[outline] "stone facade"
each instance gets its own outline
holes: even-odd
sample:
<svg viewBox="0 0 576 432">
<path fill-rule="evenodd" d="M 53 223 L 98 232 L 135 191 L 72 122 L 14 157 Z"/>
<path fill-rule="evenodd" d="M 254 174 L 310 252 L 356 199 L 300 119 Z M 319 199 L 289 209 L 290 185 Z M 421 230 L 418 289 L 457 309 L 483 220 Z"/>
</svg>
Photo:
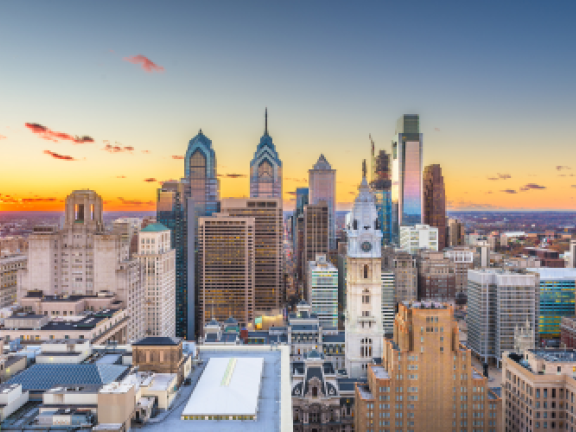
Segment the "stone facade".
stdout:
<svg viewBox="0 0 576 432">
<path fill-rule="evenodd" d="M 7 257 L 0 258 L 0 309 L 11 305 L 15 303 L 17 298 L 17 289 L 18 271 L 27 268 L 27 257 L 24 255 L 15 255 Z"/>
<path fill-rule="evenodd" d="M 423 223 L 438 228 L 438 250 L 441 251 L 444 249 L 446 242 L 446 202 L 444 181 L 441 168 L 437 163 L 426 167 L 423 174 L 423 196 L 424 208 Z"/>
</svg>

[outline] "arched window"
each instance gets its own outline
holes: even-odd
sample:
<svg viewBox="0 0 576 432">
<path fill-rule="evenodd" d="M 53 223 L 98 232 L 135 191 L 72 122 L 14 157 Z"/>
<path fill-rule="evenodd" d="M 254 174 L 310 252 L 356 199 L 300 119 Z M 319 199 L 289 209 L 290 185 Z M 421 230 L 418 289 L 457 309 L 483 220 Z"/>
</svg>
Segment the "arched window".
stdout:
<svg viewBox="0 0 576 432">
<path fill-rule="evenodd" d="M 363 269 L 364 275 L 364 279 L 368 279 L 369 275 L 369 267 L 368 265 L 364 265 Z"/>
</svg>

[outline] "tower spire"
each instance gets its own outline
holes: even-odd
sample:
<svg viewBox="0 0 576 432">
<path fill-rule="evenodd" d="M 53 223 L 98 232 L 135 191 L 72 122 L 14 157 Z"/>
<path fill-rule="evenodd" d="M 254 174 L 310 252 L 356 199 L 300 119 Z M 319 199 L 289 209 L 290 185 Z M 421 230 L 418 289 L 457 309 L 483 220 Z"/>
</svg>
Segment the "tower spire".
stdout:
<svg viewBox="0 0 576 432">
<path fill-rule="evenodd" d="M 268 135 L 267 118 L 268 118 L 267 113 L 267 106 L 265 109 L 265 133 L 263 134 Z"/>
</svg>

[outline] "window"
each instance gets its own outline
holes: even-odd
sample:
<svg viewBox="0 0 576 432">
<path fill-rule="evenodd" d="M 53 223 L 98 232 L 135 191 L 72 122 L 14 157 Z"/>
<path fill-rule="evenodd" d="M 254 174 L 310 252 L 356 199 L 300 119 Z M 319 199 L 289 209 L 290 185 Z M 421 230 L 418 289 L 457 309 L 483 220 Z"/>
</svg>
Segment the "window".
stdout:
<svg viewBox="0 0 576 432">
<path fill-rule="evenodd" d="M 364 265 L 363 270 L 364 275 L 364 279 L 368 279 L 369 275 L 369 267 L 368 265 Z"/>
</svg>

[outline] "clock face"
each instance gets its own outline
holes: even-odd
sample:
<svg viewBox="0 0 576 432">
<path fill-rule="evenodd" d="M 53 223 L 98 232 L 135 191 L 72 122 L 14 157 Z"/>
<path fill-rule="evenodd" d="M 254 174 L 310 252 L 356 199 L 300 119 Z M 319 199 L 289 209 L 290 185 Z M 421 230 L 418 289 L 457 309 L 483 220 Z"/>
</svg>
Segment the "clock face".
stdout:
<svg viewBox="0 0 576 432">
<path fill-rule="evenodd" d="M 362 251 L 366 252 L 370 252 L 370 251 L 372 248 L 372 244 L 369 242 L 366 241 L 362 243 L 361 246 Z"/>
</svg>

